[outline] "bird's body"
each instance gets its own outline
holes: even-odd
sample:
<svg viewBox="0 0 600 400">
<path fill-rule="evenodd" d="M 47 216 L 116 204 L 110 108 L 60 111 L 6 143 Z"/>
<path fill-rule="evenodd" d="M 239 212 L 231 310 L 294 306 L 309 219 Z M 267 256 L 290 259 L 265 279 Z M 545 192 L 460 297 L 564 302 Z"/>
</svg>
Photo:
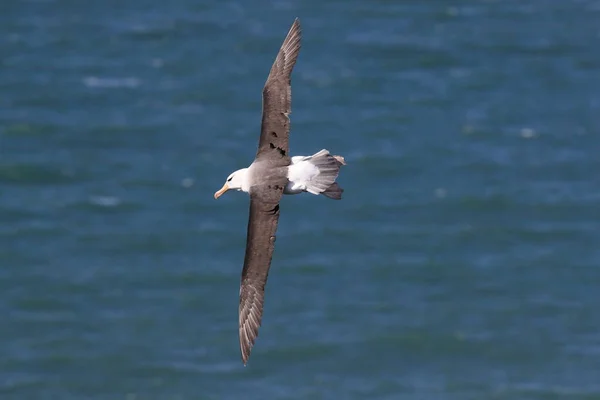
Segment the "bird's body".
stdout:
<svg viewBox="0 0 600 400">
<path fill-rule="evenodd" d="M 292 195 L 308 192 L 316 195 L 323 194 L 330 198 L 328 189 L 333 189 L 337 188 L 335 182 L 341 165 L 345 165 L 344 157 L 338 156 L 331 156 L 327 150 L 324 149 L 314 155 L 310 156 L 294 156 L 290 158 L 291 164 L 285 167 L 285 172 L 279 172 L 286 175 L 287 181 L 284 187 L 283 194 Z M 269 166 L 260 161 L 256 161 L 248 167 L 236 171 L 229 176 L 240 182 L 239 187 L 234 187 L 236 184 L 228 184 L 227 190 L 235 189 L 249 193 L 253 181 L 255 184 L 262 180 L 268 181 L 270 173 L 265 179 L 265 169 L 270 170 Z M 344 191 L 340 189 L 340 195 L 337 199 L 341 199 L 341 192 Z"/>
<path fill-rule="evenodd" d="M 343 190 L 336 182 L 341 165 L 345 165 L 343 157 L 332 155 L 324 149 L 310 156 L 289 156 L 289 131 L 291 107 L 291 74 L 300 50 L 300 25 L 297 18 L 284 41 L 276 58 L 263 89 L 263 109 L 260 141 L 255 159 L 249 167 L 238 170 L 230 174 L 222 188 L 214 194 L 215 198 L 232 189 L 250 193 L 250 211 L 247 234 L 246 250 L 240 288 L 239 325 L 240 347 L 244 364 L 246 364 L 257 336 L 262 317 L 264 293 L 274 248 L 275 237 L 279 216 L 279 203 L 283 194 L 296 194 L 307 192 L 317 195 L 322 194 L 328 198 L 340 200 Z"/>
</svg>

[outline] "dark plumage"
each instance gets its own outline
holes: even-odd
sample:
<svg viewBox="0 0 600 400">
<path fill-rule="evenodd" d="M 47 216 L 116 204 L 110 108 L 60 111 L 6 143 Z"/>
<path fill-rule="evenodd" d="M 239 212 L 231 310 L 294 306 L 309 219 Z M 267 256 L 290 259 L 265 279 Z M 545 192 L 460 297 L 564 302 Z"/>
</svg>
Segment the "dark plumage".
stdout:
<svg viewBox="0 0 600 400">
<path fill-rule="evenodd" d="M 222 188 L 213 194 L 216 199 L 229 190 L 245 191 L 250 194 L 250 204 L 244 265 L 241 278 L 239 312 L 239 334 L 241 354 L 244 365 L 247 363 L 261 324 L 263 310 L 265 289 L 273 253 L 280 210 L 279 203 L 283 194 L 293 195 L 306 192 L 316 195 L 321 194 L 331 199 L 341 200 L 343 190 L 336 182 L 341 166 L 345 164 L 344 158 L 338 155 L 331 155 L 328 150 L 323 149 L 313 155 L 289 157 L 289 139 L 291 104 L 291 76 L 300 48 L 301 33 L 298 19 L 296 19 L 286 37 L 273 64 L 263 89 L 263 107 L 261 133 L 255 159 L 249 167 L 240 169 L 230 174 Z"/>
<path fill-rule="evenodd" d="M 255 161 L 249 168 L 250 182 L 250 210 L 245 257 L 241 280 L 239 311 L 239 335 L 242 360 L 246 365 L 257 336 L 262 317 L 265 288 L 274 248 L 276 231 L 279 217 L 279 203 L 287 182 L 287 168 L 291 163 L 289 154 L 289 137 L 291 105 L 291 74 L 300 50 L 301 31 L 299 20 L 296 19 L 282 45 L 272 67 L 263 89 L 263 108 L 261 133 Z"/>
</svg>

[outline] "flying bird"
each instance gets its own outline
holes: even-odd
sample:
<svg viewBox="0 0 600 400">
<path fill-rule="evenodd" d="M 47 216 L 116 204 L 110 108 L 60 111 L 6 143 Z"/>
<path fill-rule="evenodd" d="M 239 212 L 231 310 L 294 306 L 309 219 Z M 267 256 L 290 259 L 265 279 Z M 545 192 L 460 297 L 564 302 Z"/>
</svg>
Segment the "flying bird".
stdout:
<svg viewBox="0 0 600 400">
<path fill-rule="evenodd" d="M 328 150 L 324 149 L 310 156 L 289 156 L 289 139 L 291 104 L 291 75 L 300 50 L 301 33 L 300 22 L 296 19 L 290 29 L 275 59 L 263 89 L 262 97 L 263 103 L 261 132 L 257 152 L 254 160 L 248 168 L 239 169 L 228 176 L 223 187 L 214 194 L 215 200 L 230 189 L 249 193 L 250 199 L 249 220 L 247 230 L 247 239 L 243 269 L 241 277 L 239 312 L 239 336 L 242 362 L 246 365 L 257 336 L 262 317 L 265 287 L 274 249 L 276 231 L 280 212 L 279 204 L 283 194 L 296 194 L 307 192 L 316 195 L 321 194 L 331 199 L 341 200 L 343 190 L 336 182 L 340 168 L 345 162 L 343 157 L 330 154 Z"/>
</svg>

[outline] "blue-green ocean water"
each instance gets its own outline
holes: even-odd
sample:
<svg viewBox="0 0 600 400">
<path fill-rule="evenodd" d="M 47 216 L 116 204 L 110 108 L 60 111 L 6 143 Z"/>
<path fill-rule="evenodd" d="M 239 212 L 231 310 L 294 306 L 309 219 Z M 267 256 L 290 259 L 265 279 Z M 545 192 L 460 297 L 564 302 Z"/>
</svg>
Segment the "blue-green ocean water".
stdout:
<svg viewBox="0 0 600 400">
<path fill-rule="evenodd" d="M 129 1 L 7 0 L 0 5 L 0 399 L 600 399 L 600 29 L 599 0 L 560 1 L 236 1 Z M 260 125 L 261 89 L 277 50 L 294 18 L 300 17 L 304 30 L 303 48 L 293 76 L 292 154 L 311 154 L 324 147 L 348 160 L 339 180 L 346 198 L 339 202 L 308 195 L 283 198 L 278 240 L 267 289 L 264 321 L 248 367 L 241 366 L 237 334 L 239 280 L 244 253 L 248 198 L 242 193 L 229 193 L 216 202 L 212 196 L 232 170 L 248 165 L 254 157 Z"/>
</svg>

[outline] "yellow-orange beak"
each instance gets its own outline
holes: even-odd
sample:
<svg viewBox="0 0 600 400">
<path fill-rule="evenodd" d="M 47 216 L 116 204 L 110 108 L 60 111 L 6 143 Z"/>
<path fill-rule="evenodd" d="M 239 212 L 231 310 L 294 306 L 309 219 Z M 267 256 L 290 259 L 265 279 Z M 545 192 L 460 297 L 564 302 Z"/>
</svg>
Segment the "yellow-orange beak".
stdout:
<svg viewBox="0 0 600 400">
<path fill-rule="evenodd" d="M 216 192 L 215 191 L 214 198 L 217 199 L 223 194 L 230 189 L 226 182 L 221 189 Z"/>
</svg>

